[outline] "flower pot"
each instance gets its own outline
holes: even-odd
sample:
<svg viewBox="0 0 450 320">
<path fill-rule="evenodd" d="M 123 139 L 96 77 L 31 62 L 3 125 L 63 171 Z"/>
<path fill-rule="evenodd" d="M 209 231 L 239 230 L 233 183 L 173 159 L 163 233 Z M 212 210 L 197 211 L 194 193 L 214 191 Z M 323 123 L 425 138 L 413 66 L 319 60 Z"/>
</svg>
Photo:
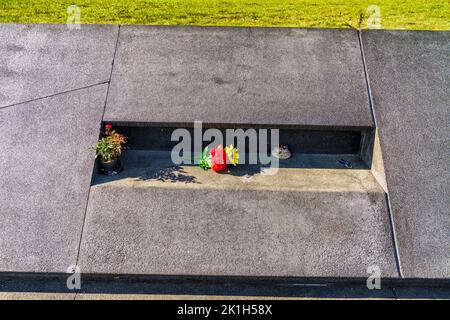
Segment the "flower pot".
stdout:
<svg viewBox="0 0 450 320">
<path fill-rule="evenodd" d="M 98 169 L 100 173 L 108 176 L 112 176 L 116 175 L 120 172 L 123 170 L 120 159 L 116 159 L 109 162 L 105 162 L 100 159 L 98 161 Z"/>
</svg>

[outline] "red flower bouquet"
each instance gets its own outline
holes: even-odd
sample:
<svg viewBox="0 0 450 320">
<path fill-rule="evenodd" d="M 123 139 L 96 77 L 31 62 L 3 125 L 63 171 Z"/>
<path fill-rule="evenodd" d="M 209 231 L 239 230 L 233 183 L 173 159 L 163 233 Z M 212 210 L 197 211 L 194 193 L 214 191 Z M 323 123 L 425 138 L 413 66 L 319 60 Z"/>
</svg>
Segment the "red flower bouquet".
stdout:
<svg viewBox="0 0 450 320">
<path fill-rule="evenodd" d="M 217 147 L 212 149 L 208 153 L 208 146 L 204 149 L 201 156 L 199 160 L 199 166 L 205 170 L 210 169 L 216 172 L 218 172 L 226 170 L 229 164 L 236 166 L 238 162 L 239 158 L 238 150 L 232 145 L 225 148 L 221 145 Z"/>
<path fill-rule="evenodd" d="M 211 157 L 211 169 L 216 172 L 223 171 L 227 169 L 227 162 L 226 153 L 222 145 L 220 145 L 216 148 L 211 149 L 210 153 Z"/>
</svg>

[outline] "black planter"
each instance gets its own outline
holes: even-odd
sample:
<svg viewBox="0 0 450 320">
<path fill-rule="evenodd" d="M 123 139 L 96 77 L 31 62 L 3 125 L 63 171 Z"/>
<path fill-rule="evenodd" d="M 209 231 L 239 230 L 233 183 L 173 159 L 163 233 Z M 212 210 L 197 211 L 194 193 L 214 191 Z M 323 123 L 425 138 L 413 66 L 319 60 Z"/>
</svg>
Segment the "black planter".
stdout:
<svg viewBox="0 0 450 320">
<path fill-rule="evenodd" d="M 100 173 L 108 176 L 112 176 L 116 175 L 122 171 L 123 170 L 120 159 L 116 159 L 109 162 L 103 162 L 103 161 L 99 159 L 98 162 L 98 169 Z"/>
</svg>

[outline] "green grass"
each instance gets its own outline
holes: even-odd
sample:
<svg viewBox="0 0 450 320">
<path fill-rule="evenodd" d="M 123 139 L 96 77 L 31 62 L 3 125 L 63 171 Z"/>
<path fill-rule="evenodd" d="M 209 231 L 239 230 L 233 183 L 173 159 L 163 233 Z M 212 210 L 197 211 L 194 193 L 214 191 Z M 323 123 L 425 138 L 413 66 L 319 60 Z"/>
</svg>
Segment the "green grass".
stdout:
<svg viewBox="0 0 450 320">
<path fill-rule="evenodd" d="M 340 28 L 348 26 L 366 28 L 367 15 L 366 11 L 369 5 L 375 4 L 381 8 L 381 24 L 383 29 L 409 29 L 450 30 L 450 0 L 0 0 L 0 22 L 33 23 L 67 23 L 67 6 L 75 4 L 81 8 L 81 22 L 87 24 L 146 24 L 169 25 L 273 26 L 322 27 Z"/>
</svg>

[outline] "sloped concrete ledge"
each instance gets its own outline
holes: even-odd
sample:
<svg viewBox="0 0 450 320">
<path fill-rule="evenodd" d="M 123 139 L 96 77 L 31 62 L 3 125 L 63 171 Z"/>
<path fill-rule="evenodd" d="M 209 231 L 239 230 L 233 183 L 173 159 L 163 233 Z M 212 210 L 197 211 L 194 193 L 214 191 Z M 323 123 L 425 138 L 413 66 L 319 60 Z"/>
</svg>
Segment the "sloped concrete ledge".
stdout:
<svg viewBox="0 0 450 320">
<path fill-rule="evenodd" d="M 211 123 L 278 124 L 373 127 L 364 77 L 357 32 L 353 30 L 331 29 L 201 27 L 145 26 L 122 26 L 105 117 L 107 121 L 165 122 L 192 122 L 196 120 Z"/>
<path fill-rule="evenodd" d="M 450 278 L 450 243 L 449 239 L 450 221 L 450 163 L 447 158 L 450 148 L 450 58 L 449 54 L 450 42 L 450 32 L 410 31 L 363 31 L 362 36 L 377 125 L 383 157 L 387 185 L 396 232 L 402 271 L 405 277 L 442 278 Z"/>
<path fill-rule="evenodd" d="M 212 177 L 215 173 L 204 173 L 197 183 L 178 181 L 161 181 L 156 177 L 148 180 L 128 179 L 99 184 L 92 187 L 87 213 L 79 264 L 84 271 L 90 273 L 117 273 L 193 275 L 339 277 L 366 276 L 368 266 L 377 265 L 386 277 L 398 277 L 396 268 L 383 190 L 367 170 L 344 171 L 340 170 L 300 170 L 285 175 L 275 176 L 272 186 L 261 189 L 251 183 L 235 181 L 231 185 L 224 180 L 215 184 Z M 292 187 L 278 189 L 286 179 L 291 179 Z M 328 190 L 320 190 L 328 176 L 331 180 Z M 301 184 L 305 180 L 309 182 L 295 190 L 295 184 Z"/>
</svg>

